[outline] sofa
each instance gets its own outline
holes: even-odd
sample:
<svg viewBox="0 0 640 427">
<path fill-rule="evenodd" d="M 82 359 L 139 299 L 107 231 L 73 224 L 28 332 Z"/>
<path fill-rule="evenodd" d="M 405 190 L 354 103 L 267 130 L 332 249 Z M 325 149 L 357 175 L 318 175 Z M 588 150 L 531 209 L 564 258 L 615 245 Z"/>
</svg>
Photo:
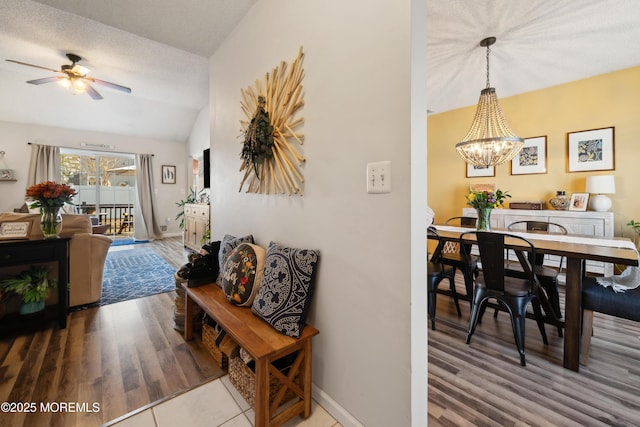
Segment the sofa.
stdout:
<svg viewBox="0 0 640 427">
<path fill-rule="evenodd" d="M 89 215 L 67 214 L 62 214 L 62 226 L 61 237 L 70 237 L 69 250 L 69 303 L 70 307 L 93 303 L 101 299 L 103 272 L 106 258 L 112 239 L 104 235 L 92 233 L 92 227 Z M 29 238 L 44 238 L 40 226 L 40 215 L 32 213 L 0 213 L 0 222 L 31 222 L 29 233 Z"/>
</svg>

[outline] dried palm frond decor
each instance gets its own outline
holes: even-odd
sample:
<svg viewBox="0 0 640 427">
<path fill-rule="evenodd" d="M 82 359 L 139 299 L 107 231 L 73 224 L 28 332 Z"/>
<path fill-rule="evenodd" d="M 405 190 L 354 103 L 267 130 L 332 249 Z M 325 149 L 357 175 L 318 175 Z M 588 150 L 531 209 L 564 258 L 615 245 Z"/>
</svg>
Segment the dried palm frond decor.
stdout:
<svg viewBox="0 0 640 427">
<path fill-rule="evenodd" d="M 241 90 L 241 107 L 246 118 L 240 121 L 243 131 L 243 147 L 240 156 L 242 160 L 240 171 L 244 172 L 239 191 L 246 185 L 246 192 L 269 194 L 295 194 L 302 195 L 302 185 L 304 181 L 300 168 L 306 160 L 299 150 L 303 143 L 304 136 L 294 130 L 304 123 L 303 117 L 296 117 L 296 113 L 304 104 L 301 81 L 304 77 L 304 70 L 302 66 L 303 52 L 301 47 L 298 55 L 290 67 L 284 60 L 261 80 L 257 79 L 253 86 Z"/>
<path fill-rule="evenodd" d="M 273 131 L 273 127 L 270 123 L 268 113 L 264 110 L 266 103 L 264 96 L 258 96 L 258 106 L 252 119 L 244 135 L 244 143 L 241 156 L 246 163 L 253 164 L 254 172 L 260 180 L 258 166 L 266 160 L 273 157 L 273 148 L 274 142 Z"/>
</svg>

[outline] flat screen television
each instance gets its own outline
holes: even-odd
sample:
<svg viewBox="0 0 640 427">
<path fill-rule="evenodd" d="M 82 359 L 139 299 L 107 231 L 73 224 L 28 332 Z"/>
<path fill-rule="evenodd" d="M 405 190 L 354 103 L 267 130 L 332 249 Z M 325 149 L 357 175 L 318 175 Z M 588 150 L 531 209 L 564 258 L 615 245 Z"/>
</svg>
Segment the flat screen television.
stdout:
<svg viewBox="0 0 640 427">
<path fill-rule="evenodd" d="M 204 188 L 210 188 L 210 149 L 205 149 L 203 152 L 203 172 L 204 184 Z"/>
</svg>

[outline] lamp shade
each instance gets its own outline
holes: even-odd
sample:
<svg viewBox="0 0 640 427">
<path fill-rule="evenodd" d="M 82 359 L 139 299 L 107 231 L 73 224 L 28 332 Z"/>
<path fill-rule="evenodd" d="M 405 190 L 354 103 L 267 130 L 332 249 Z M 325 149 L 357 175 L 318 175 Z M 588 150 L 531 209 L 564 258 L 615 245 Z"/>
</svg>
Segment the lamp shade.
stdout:
<svg viewBox="0 0 640 427">
<path fill-rule="evenodd" d="M 614 175 L 598 175 L 596 176 L 590 176 L 586 178 L 586 192 L 593 194 L 616 194 Z"/>
</svg>

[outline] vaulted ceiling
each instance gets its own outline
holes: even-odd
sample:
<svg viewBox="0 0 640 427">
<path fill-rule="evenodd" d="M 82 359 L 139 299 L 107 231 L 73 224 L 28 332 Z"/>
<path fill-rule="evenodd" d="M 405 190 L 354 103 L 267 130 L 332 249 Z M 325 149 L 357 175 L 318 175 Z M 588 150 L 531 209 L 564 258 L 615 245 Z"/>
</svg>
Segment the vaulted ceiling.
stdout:
<svg viewBox="0 0 640 427">
<path fill-rule="evenodd" d="M 257 0 L 38 0 L 0 0 L 0 120 L 124 134 L 185 142 L 200 110 L 208 104 L 208 59 Z M 485 50 L 477 45 L 486 36 L 498 37 L 490 58 L 492 84 L 500 98 L 620 69 L 640 65 L 640 4 L 635 0 L 573 0 L 569 2 L 550 0 L 427 0 L 428 110 L 438 112 L 475 104 L 486 79 Z M 69 62 L 65 56 L 69 51 L 84 58 L 80 63 L 91 70 L 89 76 L 131 87 L 131 95 L 102 86 L 95 86 L 105 99 L 96 102 L 86 95 L 72 96 L 55 83 L 36 86 L 24 82 L 49 76 L 53 73 L 4 61 L 11 59 L 56 69 Z"/>
<path fill-rule="evenodd" d="M 208 59 L 256 0 L 185 0 L 175 1 L 153 0 L 44 0 L 36 2 L 29 0 L 0 0 L 0 120 L 31 123 L 179 141 L 186 141 L 199 112 L 208 104 Z M 90 69 L 88 76 L 131 87 L 131 95 L 97 85 L 93 86 L 105 98 L 96 102 L 86 95 L 73 96 L 55 83 L 40 85 L 25 84 L 25 81 L 56 75 L 50 72 L 5 61 L 11 59 L 55 69 L 69 62 L 64 55 L 71 51 L 84 59 L 79 63 Z"/>
</svg>

